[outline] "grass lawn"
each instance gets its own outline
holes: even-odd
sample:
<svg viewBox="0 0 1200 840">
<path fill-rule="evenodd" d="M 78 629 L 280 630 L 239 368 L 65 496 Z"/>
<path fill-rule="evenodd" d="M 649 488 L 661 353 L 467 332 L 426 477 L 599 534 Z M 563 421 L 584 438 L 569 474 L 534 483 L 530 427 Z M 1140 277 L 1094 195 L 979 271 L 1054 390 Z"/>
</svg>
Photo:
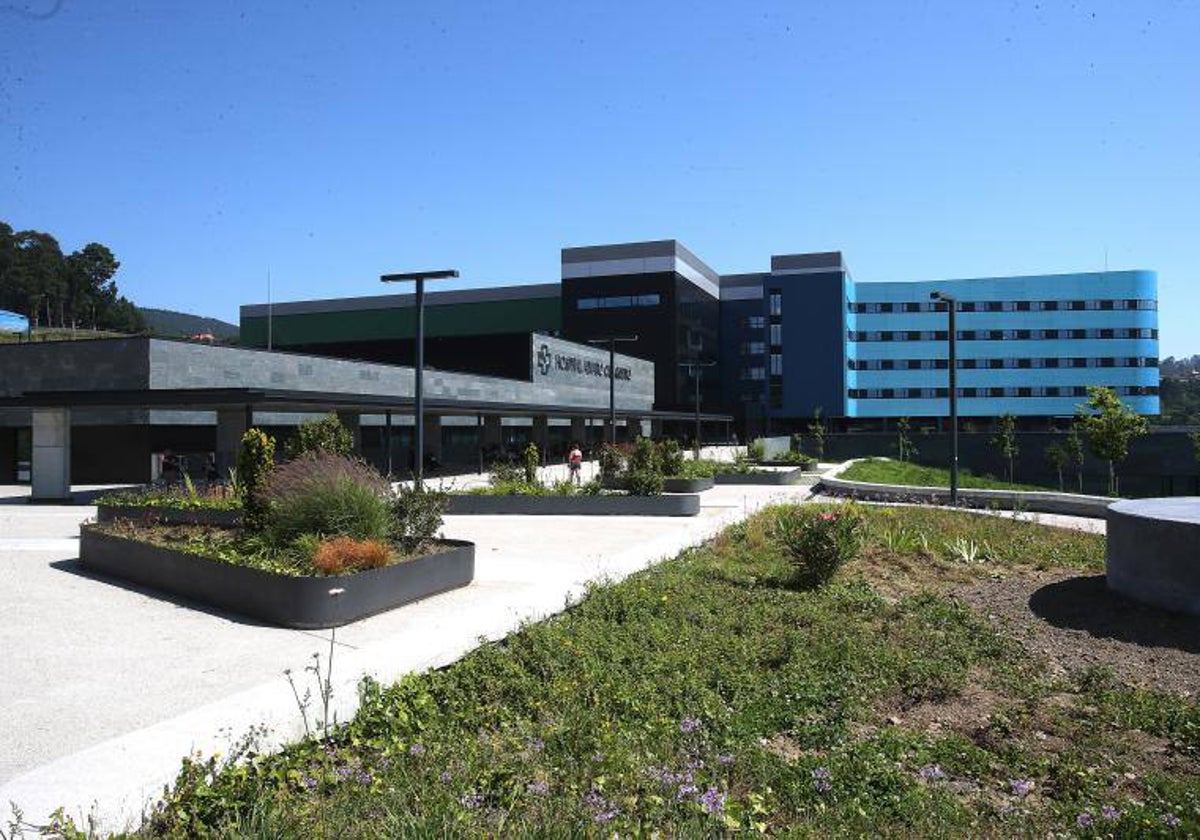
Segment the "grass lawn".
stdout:
<svg viewBox="0 0 1200 840">
<path fill-rule="evenodd" d="M 893 460 L 871 459 L 855 463 L 839 476 L 847 480 L 908 486 L 948 487 L 950 479 L 949 470 Z M 976 476 L 969 471 L 960 469 L 959 486 L 965 488 L 982 489 L 1050 491 L 1056 488 L 1000 481 L 989 477 Z"/>
<path fill-rule="evenodd" d="M 1063 670 L 954 596 L 955 587 L 1064 569 L 1092 575 L 1103 569 L 1104 537 L 946 510 L 868 508 L 864 551 L 827 586 L 811 592 L 787 587 L 788 560 L 774 535 L 775 510 L 765 511 L 702 546 L 617 584 L 596 586 L 579 606 L 474 652 L 443 670 L 412 676 L 393 686 L 364 683 L 362 711 L 326 741 L 312 739 L 278 755 L 187 762 L 172 794 L 143 832 L 149 835 L 250 837 L 507 836 L 699 837 L 736 831 L 794 836 L 1036 836 L 1086 834 L 1128 836 L 1200 832 L 1200 708 L 1193 699 L 1128 687 L 1104 669 Z"/>
</svg>

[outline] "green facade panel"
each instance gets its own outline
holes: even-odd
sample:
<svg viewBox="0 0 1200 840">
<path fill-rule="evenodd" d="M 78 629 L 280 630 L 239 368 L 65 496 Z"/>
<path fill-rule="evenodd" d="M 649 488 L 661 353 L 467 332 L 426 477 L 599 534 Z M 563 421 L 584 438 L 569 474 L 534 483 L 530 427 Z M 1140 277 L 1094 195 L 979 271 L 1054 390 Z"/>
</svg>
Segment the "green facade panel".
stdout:
<svg viewBox="0 0 1200 840">
<path fill-rule="evenodd" d="M 428 337 L 471 336 L 561 330 L 561 303 L 558 297 L 427 306 L 425 313 L 425 330 Z M 322 312 L 297 314 L 275 314 L 272 319 L 272 342 L 275 347 L 370 340 L 409 339 L 415 337 L 415 313 L 411 308 Z M 240 326 L 240 343 L 245 346 L 264 348 L 267 344 L 267 319 L 263 317 L 243 317 Z"/>
</svg>

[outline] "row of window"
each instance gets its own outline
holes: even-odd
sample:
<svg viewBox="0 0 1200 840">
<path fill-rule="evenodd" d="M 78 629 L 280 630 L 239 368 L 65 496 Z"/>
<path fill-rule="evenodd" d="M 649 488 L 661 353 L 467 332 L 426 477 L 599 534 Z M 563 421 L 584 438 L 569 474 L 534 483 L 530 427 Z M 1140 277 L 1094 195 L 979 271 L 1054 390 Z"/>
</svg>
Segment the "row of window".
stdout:
<svg viewBox="0 0 1200 840">
<path fill-rule="evenodd" d="M 657 293 L 640 295 L 577 298 L 577 310 L 610 309 L 658 306 L 661 302 L 661 296 Z"/>
<path fill-rule="evenodd" d="M 993 330 L 956 330 L 956 339 L 965 341 L 1098 339 L 1158 339 L 1158 328 L 1089 328 L 1085 329 L 1017 329 Z M 859 331 L 851 330 L 846 333 L 850 342 L 909 341 L 947 341 L 949 333 L 945 330 L 905 331 Z"/>
<path fill-rule="evenodd" d="M 757 365 L 746 366 L 741 369 L 740 376 L 741 380 L 764 380 L 768 374 L 773 378 L 781 377 L 783 373 L 783 356 L 779 353 L 772 353 L 769 357 L 768 367 Z"/>
<path fill-rule="evenodd" d="M 1011 387 L 957 388 L 958 397 L 966 399 L 977 398 L 1067 397 L 1087 397 L 1087 386 L 1030 386 L 1026 387 Z M 949 388 L 935 388 L 870 388 L 848 389 L 848 396 L 852 399 L 925 399 L 948 398 Z M 1111 389 L 1121 396 L 1156 396 L 1160 390 L 1154 386 L 1117 386 Z"/>
<path fill-rule="evenodd" d="M 958 312 L 1100 311 L 1123 310 L 1157 310 L 1157 301 L 1153 299 L 1100 299 L 1096 300 L 1033 300 L 1011 301 L 958 301 Z M 859 314 L 910 313 L 946 311 L 946 304 L 939 301 L 923 302 L 889 302 L 847 303 L 848 311 Z"/>
<path fill-rule="evenodd" d="M 1123 367 L 1158 367 L 1160 361 L 1154 357 L 1088 357 L 1010 358 L 962 359 L 957 360 L 957 368 L 961 370 L 984 369 L 1015 369 Z M 898 359 L 848 360 L 847 365 L 850 370 L 939 370 L 948 369 L 948 359 Z"/>
</svg>

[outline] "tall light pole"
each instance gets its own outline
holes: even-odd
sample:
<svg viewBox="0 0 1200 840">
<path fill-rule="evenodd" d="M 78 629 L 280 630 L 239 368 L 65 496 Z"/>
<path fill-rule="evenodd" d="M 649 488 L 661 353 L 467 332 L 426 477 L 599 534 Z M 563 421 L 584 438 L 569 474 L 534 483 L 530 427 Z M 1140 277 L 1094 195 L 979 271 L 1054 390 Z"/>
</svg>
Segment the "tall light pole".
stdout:
<svg viewBox="0 0 1200 840">
<path fill-rule="evenodd" d="M 389 274 L 380 276 L 382 282 L 400 282 L 415 281 L 415 302 L 416 324 L 415 349 L 415 382 L 414 386 L 415 408 L 415 449 L 414 484 L 418 489 L 422 488 L 424 449 L 424 408 L 423 385 L 424 359 L 424 281 L 429 280 L 456 278 L 460 275 L 457 270 L 436 270 L 431 271 Z"/>
<path fill-rule="evenodd" d="M 638 335 L 632 336 L 611 336 L 589 340 L 589 344 L 607 345 L 609 352 L 609 364 L 608 371 L 610 383 L 609 394 L 609 444 L 614 446 L 616 442 L 615 385 L 615 344 L 619 342 L 638 342 Z"/>
<path fill-rule="evenodd" d="M 687 367 L 695 381 L 695 424 L 694 457 L 697 462 L 700 458 L 701 440 L 700 393 L 700 377 L 703 368 L 716 366 L 716 362 L 699 362 L 691 361 L 678 363 L 682 367 Z"/>
<path fill-rule="evenodd" d="M 957 302 L 955 297 L 935 290 L 930 296 L 931 300 L 947 303 L 948 315 L 948 350 L 949 404 L 951 431 L 950 499 L 952 507 L 958 505 L 958 478 L 959 460 L 957 392 L 956 314 Z"/>
</svg>

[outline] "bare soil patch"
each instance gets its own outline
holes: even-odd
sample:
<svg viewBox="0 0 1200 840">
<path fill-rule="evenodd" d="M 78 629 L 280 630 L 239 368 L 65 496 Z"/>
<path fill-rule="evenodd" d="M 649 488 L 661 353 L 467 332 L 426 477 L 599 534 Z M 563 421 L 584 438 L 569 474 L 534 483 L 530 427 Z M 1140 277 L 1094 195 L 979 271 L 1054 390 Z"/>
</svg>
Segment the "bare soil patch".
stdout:
<svg viewBox="0 0 1200 840">
<path fill-rule="evenodd" d="M 1065 672 L 1105 666 L 1126 684 L 1193 697 L 1200 691 L 1200 618 L 1171 613 L 1139 604 L 1109 591 L 1102 575 L 1057 570 L 1031 573 L 1001 578 L 978 579 L 952 586 L 952 593 L 1004 628 L 1032 654 L 1049 660 L 1052 670 Z"/>
</svg>

